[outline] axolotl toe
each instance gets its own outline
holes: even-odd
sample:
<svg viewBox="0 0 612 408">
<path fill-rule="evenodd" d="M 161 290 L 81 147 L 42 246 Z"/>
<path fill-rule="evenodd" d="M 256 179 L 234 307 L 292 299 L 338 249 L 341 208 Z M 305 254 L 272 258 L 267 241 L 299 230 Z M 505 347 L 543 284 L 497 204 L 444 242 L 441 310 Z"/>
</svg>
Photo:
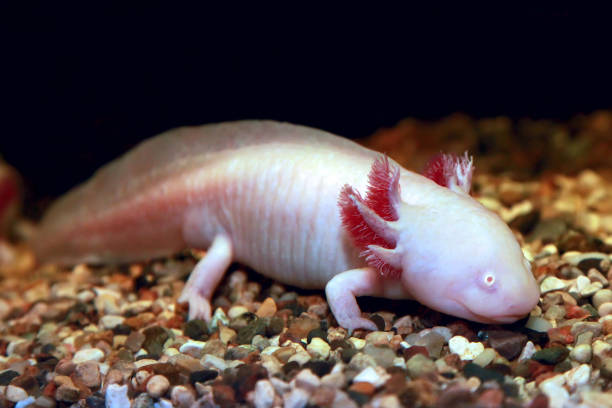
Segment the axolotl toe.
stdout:
<svg viewBox="0 0 612 408">
<path fill-rule="evenodd" d="M 527 314 L 538 303 L 539 293 L 529 265 L 508 225 L 469 195 L 473 166 L 470 158 L 442 155 L 431 162 L 423 176 L 407 170 L 385 156 L 350 141 L 319 130 L 271 121 L 245 121 L 174 129 L 146 141 L 97 172 L 90 180 L 61 197 L 45 215 L 33 243 L 38 260 L 64 264 L 126 262 L 167 255 L 187 247 L 208 249 L 188 279 L 179 300 L 189 303 L 189 318 L 211 319 L 211 297 L 231 261 L 239 261 L 276 280 L 306 288 L 324 288 L 332 311 L 339 324 L 347 328 L 376 328 L 373 322 L 363 317 L 355 298 L 365 295 L 393 298 L 413 298 L 435 310 L 476 321 L 490 323 L 510 323 Z"/>
</svg>

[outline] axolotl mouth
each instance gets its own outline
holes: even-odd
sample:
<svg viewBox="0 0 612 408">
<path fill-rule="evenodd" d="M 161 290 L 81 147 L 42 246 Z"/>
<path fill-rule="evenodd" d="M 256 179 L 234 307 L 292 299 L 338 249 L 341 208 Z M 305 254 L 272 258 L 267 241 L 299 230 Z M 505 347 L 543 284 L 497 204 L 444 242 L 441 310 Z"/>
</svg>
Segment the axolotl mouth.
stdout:
<svg viewBox="0 0 612 408">
<path fill-rule="evenodd" d="M 527 317 L 531 309 L 521 308 L 521 312 L 500 314 L 487 314 L 485 315 L 474 311 L 465 305 L 462 301 L 455 299 L 451 300 L 456 304 L 457 308 L 462 311 L 456 313 L 456 315 L 476 322 L 487 324 L 510 324 Z"/>
<path fill-rule="evenodd" d="M 473 316 L 469 319 L 477 322 L 489 324 L 507 324 L 515 322 L 524 318 L 527 316 L 527 313 L 515 314 L 511 314 L 492 316 L 484 316 L 470 311 L 470 314 Z"/>
</svg>

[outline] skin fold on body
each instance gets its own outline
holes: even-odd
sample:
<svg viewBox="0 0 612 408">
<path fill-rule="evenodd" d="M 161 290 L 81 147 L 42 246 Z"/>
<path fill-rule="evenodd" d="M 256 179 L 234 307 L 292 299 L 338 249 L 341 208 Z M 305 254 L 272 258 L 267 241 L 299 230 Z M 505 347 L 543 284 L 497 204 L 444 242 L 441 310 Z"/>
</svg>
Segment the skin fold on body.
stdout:
<svg viewBox="0 0 612 408">
<path fill-rule="evenodd" d="M 355 297 L 367 295 L 398 299 L 412 298 L 438 311 L 485 323 L 511 323 L 528 313 L 538 301 L 539 293 L 529 265 L 509 227 L 470 196 L 471 160 L 446 156 L 430 165 L 428 177 L 410 172 L 384 156 L 341 137 L 307 127 L 269 121 L 242 121 L 174 129 L 146 141 L 97 172 L 91 179 L 60 198 L 45 215 L 32 245 L 39 261 L 65 264 L 127 262 L 168 255 L 188 247 L 207 249 L 188 280 L 179 300 L 189 302 L 189 318 L 211 319 L 210 298 L 230 263 L 237 260 L 278 281 L 306 288 L 325 288 L 330 307 L 338 323 L 347 328 L 377 329 L 373 322 L 361 316 Z"/>
</svg>

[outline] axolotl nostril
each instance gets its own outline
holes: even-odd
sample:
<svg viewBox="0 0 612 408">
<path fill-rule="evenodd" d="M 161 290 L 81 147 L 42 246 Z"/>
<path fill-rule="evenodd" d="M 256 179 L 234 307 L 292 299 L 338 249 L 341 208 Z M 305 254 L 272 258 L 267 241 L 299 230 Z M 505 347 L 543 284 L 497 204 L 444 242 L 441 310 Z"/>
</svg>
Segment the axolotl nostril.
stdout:
<svg viewBox="0 0 612 408">
<path fill-rule="evenodd" d="M 473 166 L 470 158 L 442 155 L 432 161 L 423 176 L 409 171 L 381 154 L 334 135 L 306 127 L 267 121 L 245 121 L 175 129 L 150 139 L 97 172 L 90 180 L 60 198 L 45 215 L 33 243 L 38 260 L 69 264 L 84 262 L 128 262 L 171 254 L 186 247 L 207 248 L 206 254 L 197 264 L 178 299 L 189 303 L 189 317 L 210 319 L 212 295 L 231 261 L 239 261 L 276 280 L 307 288 L 325 288 L 330 307 L 339 324 L 350 329 L 360 328 L 377 329 L 371 320 L 363 318 L 355 297 L 367 295 L 391 298 L 413 298 L 438 311 L 481 322 L 509 323 L 527 314 L 537 304 L 539 293 L 532 273 L 511 230 L 500 219 L 469 196 Z"/>
</svg>

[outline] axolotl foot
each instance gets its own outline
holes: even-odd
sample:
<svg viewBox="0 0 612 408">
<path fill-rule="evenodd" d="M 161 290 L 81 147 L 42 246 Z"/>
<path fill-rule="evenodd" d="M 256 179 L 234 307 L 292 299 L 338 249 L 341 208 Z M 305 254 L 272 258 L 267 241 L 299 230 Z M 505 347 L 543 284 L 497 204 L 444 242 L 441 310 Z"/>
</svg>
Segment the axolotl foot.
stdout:
<svg viewBox="0 0 612 408">
<path fill-rule="evenodd" d="M 191 290 L 191 288 L 186 287 L 181 294 L 177 302 L 181 303 L 188 302 L 189 306 L 189 314 L 188 316 L 189 320 L 197 319 L 201 319 L 206 321 L 210 321 L 211 317 L 211 305 L 210 301 L 195 290 Z"/>
<path fill-rule="evenodd" d="M 202 319 L 209 322 L 211 318 L 211 299 L 215 289 L 218 285 L 230 263 L 232 259 L 232 244 L 230 238 L 224 235 L 219 235 L 213 241 L 205 256 L 197 263 L 188 280 L 178 300 L 179 303 L 189 302 L 189 319 Z"/>
<path fill-rule="evenodd" d="M 345 271 L 335 276 L 327 283 L 325 290 L 328 302 L 331 309 L 338 323 L 351 331 L 360 328 L 374 331 L 378 329 L 374 322 L 361 316 L 361 311 L 356 301 L 356 297 L 361 296 L 386 296 L 390 294 L 384 283 L 377 276 L 377 272 L 374 268 L 368 267 Z"/>
</svg>

